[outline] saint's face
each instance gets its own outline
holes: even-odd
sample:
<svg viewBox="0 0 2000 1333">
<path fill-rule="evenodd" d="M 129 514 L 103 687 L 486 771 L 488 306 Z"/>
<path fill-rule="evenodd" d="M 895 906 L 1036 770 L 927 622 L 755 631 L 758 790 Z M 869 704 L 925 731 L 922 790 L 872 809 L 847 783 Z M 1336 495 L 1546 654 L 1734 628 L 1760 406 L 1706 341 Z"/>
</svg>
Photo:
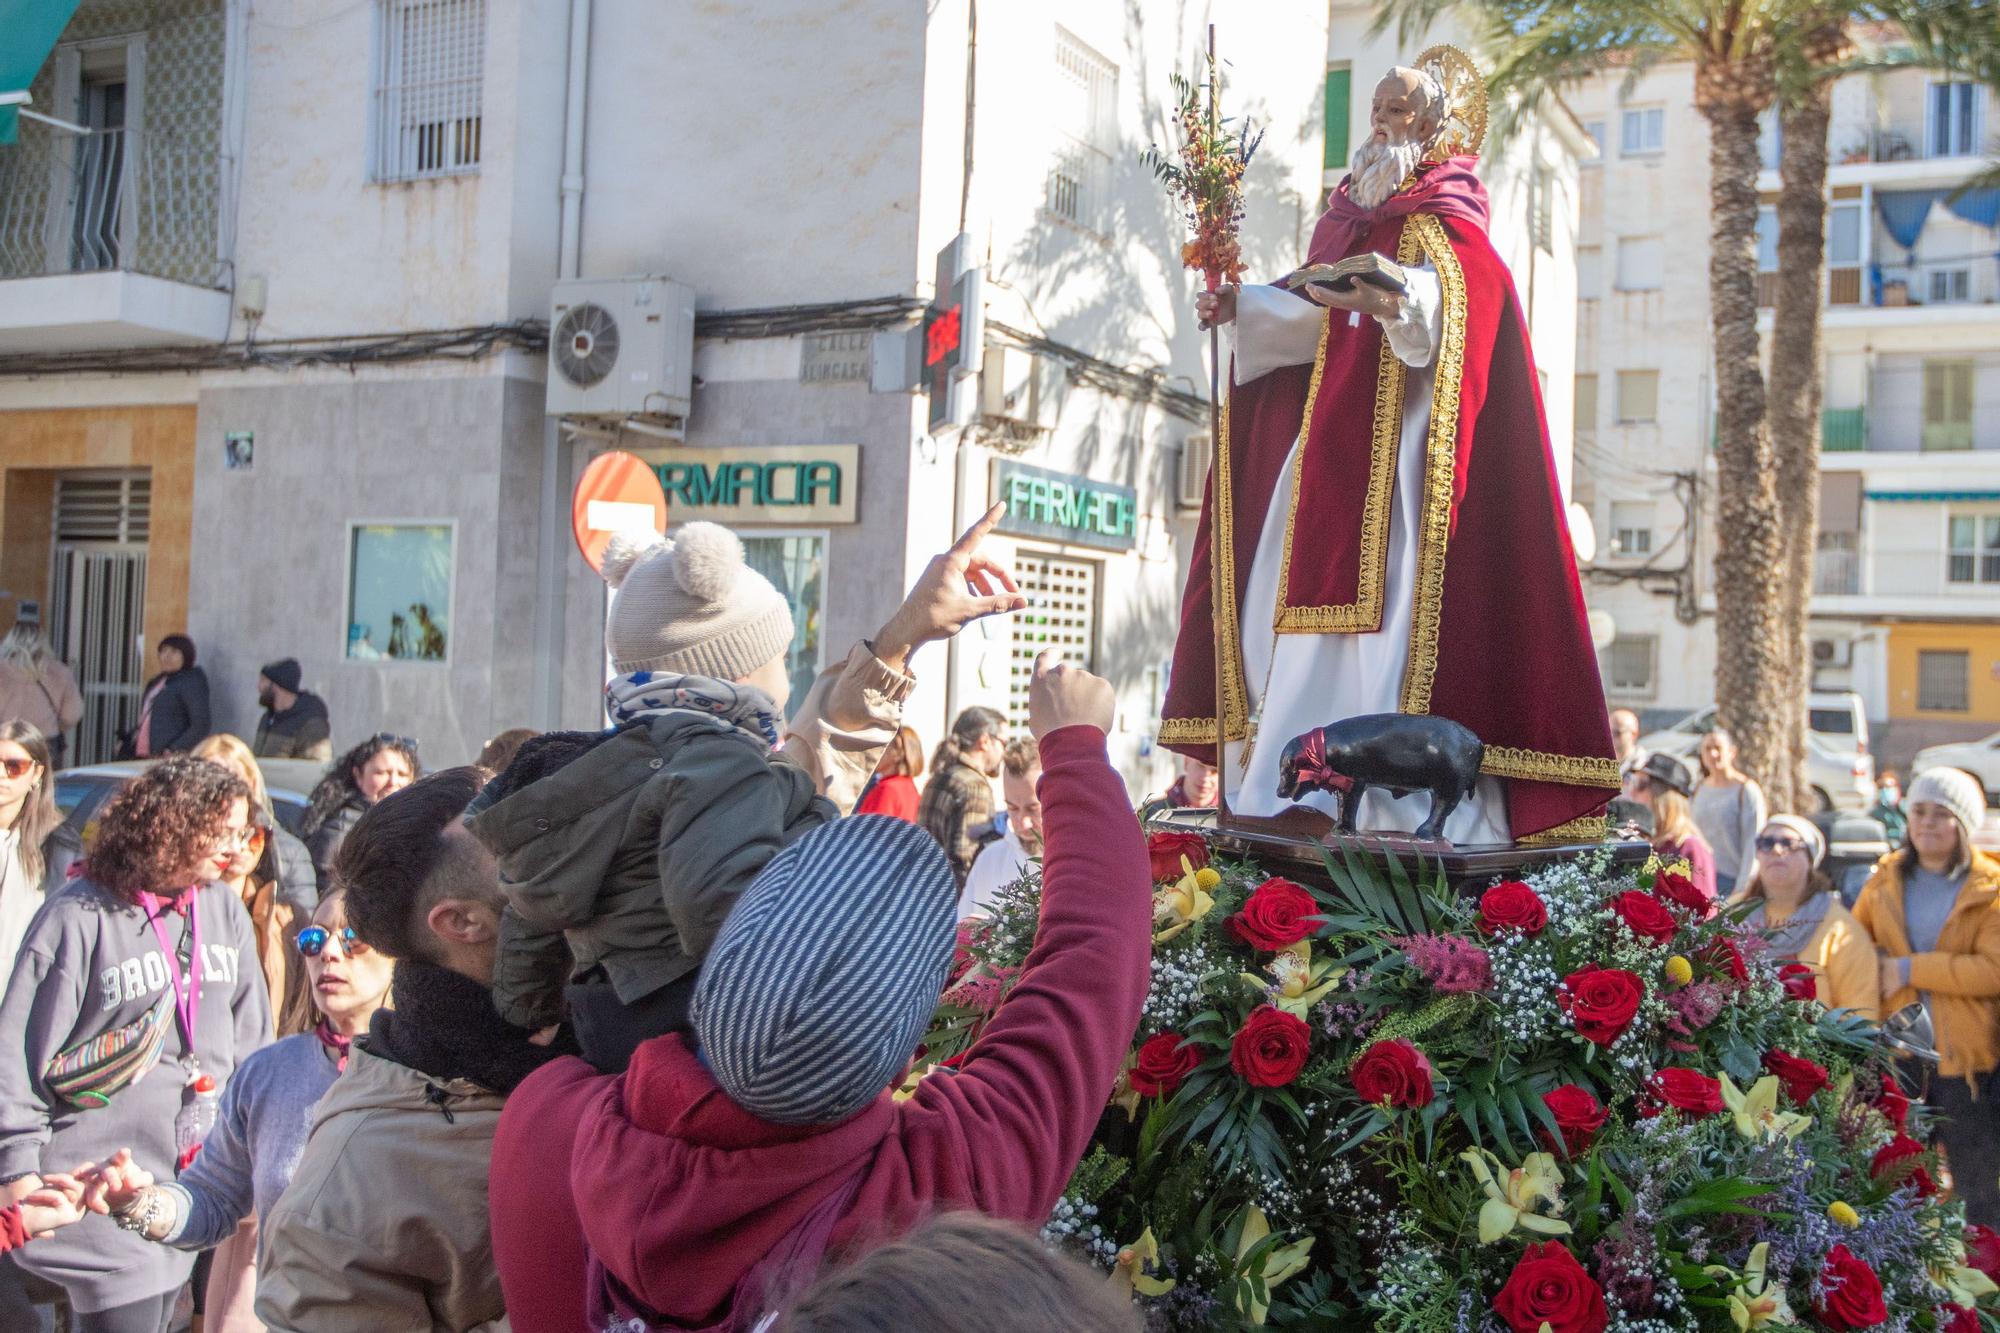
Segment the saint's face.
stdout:
<svg viewBox="0 0 2000 1333">
<path fill-rule="evenodd" d="M 1378 144 L 1407 143 L 1419 138 L 1423 129 L 1424 107 L 1415 77 L 1399 72 L 1390 72 L 1378 85 L 1374 95 L 1371 114 L 1371 141 Z"/>
</svg>

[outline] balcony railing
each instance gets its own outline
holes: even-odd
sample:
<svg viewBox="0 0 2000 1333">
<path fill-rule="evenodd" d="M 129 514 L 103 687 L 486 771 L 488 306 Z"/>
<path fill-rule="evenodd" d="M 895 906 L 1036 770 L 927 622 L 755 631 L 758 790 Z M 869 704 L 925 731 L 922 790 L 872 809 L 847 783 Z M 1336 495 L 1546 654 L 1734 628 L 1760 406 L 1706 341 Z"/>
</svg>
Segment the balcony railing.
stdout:
<svg viewBox="0 0 2000 1333">
<path fill-rule="evenodd" d="M 0 279 L 121 269 L 199 286 L 220 287 L 224 274 L 217 257 L 219 168 L 212 148 L 198 147 L 174 134 L 113 129 L 79 135 L 23 125 L 19 143 L 0 148 Z"/>
<path fill-rule="evenodd" d="M 1863 272 L 1858 266 L 1830 267 L 1826 272 L 1823 290 L 1824 301 L 1829 305 L 1848 306 L 1860 304 L 1863 297 Z M 1775 308 L 1778 296 L 1778 273 L 1774 271 L 1759 271 L 1756 280 L 1756 299 L 1760 308 Z"/>
<path fill-rule="evenodd" d="M 1871 268 L 1863 303 L 1880 308 L 1899 308 L 1957 306 L 1989 306 L 2000 302 L 2000 260 L 1992 254 L 1920 261 L 1901 265 L 1877 264 Z"/>
<path fill-rule="evenodd" d="M 1867 447 L 1866 408 L 1847 409 L 1824 409 L 1822 413 L 1822 449 L 1828 452 L 1862 451 Z"/>
<path fill-rule="evenodd" d="M 1815 553 L 1813 594 L 1824 596 L 1858 595 L 1861 590 L 1861 566 L 1859 552 L 1849 549 L 1821 549 Z"/>
<path fill-rule="evenodd" d="M 1822 547 L 1815 553 L 1814 594 L 1821 596 L 1867 596 L 1877 598 L 1941 597 L 1970 598 L 1985 606 L 2000 594 L 2000 548 L 1947 549 L 1942 541 L 1928 546 L 1912 545 L 1873 546 L 1865 552 L 1843 544 L 1837 548 L 1827 544 L 1834 534 L 1821 534 Z"/>
</svg>

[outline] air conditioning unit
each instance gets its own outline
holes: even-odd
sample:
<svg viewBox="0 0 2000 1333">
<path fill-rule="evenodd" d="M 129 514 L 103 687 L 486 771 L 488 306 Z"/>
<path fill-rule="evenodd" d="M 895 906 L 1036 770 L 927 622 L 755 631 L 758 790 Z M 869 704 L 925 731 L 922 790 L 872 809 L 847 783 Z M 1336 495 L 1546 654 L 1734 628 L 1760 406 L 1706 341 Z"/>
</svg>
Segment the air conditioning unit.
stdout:
<svg viewBox="0 0 2000 1333">
<path fill-rule="evenodd" d="M 1181 510 L 1199 510 L 1206 494 L 1212 455 L 1212 442 L 1209 435 L 1190 435 L 1183 443 L 1177 465 L 1176 503 Z"/>
<path fill-rule="evenodd" d="M 694 294 L 691 287 L 660 276 L 575 280 L 557 283 L 551 304 L 547 414 L 600 424 L 642 420 L 677 435 L 684 426 L 691 403 Z"/>
<path fill-rule="evenodd" d="M 1812 664 L 1817 668 L 1851 668 L 1853 655 L 1853 641 L 1849 639 L 1814 638 L 1811 642 Z"/>
<path fill-rule="evenodd" d="M 1060 363 L 1019 347 L 1003 344 L 987 345 L 981 363 L 980 410 L 982 418 L 1016 427 L 1042 431 L 1053 429 L 1061 396 L 1063 369 Z"/>
</svg>

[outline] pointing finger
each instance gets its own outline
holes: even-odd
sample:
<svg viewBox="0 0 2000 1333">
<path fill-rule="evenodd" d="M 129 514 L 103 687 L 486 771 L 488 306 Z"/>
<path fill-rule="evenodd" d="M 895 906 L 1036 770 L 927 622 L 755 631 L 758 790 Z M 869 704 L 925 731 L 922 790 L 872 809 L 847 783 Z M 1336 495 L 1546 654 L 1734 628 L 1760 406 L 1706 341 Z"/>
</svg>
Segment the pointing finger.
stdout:
<svg viewBox="0 0 2000 1333">
<path fill-rule="evenodd" d="M 1006 512 L 1006 504 L 996 503 L 958 539 L 951 549 L 953 554 L 969 556 L 993 529 Z"/>
</svg>

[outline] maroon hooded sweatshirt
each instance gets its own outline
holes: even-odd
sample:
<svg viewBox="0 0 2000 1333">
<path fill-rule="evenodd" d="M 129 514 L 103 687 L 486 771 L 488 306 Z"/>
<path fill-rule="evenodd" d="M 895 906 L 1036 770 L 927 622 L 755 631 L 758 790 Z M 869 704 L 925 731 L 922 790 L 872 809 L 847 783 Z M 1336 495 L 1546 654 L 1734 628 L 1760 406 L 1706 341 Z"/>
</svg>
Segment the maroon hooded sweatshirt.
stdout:
<svg viewBox="0 0 2000 1333">
<path fill-rule="evenodd" d="M 494 1252 L 514 1333 L 585 1333 L 590 1257 L 637 1303 L 679 1329 L 748 1325 L 759 1312 L 731 1308 L 736 1286 L 834 1195 L 848 1195 L 828 1238 L 829 1253 L 889 1239 L 932 1213 L 962 1207 L 1037 1227 L 1047 1218 L 1089 1142 L 1131 1043 L 1150 981 L 1151 881 L 1145 843 L 1099 730 L 1072 726 L 1042 740 L 1045 859 L 1040 927 L 1019 981 L 955 1073 L 935 1073 L 900 1103 L 886 1091 L 864 1111 L 835 1126 L 780 1126 L 756 1118 L 729 1099 L 679 1035 L 642 1044 L 625 1074 L 604 1076 L 577 1058 L 558 1059 L 529 1077 L 508 1099 L 494 1145 L 490 1193 Z"/>
</svg>

